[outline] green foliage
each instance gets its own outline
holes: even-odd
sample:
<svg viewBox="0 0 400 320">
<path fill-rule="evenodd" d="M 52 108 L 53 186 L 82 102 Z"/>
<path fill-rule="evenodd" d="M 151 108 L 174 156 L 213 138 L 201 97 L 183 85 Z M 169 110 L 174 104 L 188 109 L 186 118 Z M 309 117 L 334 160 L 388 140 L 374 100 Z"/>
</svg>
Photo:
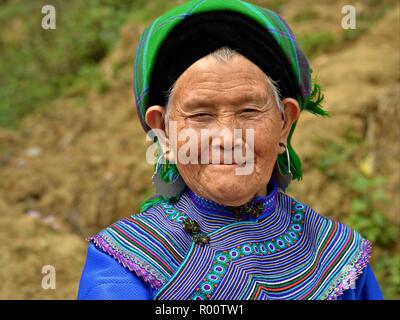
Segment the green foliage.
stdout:
<svg viewBox="0 0 400 320">
<path fill-rule="evenodd" d="M 379 256 L 375 258 L 373 266 L 375 274 L 377 275 L 378 281 L 383 291 L 385 299 L 392 300 L 398 300 L 400 296 L 400 272 L 399 274 L 400 266 L 400 255 L 393 255 L 391 252 L 383 251 Z"/>
<path fill-rule="evenodd" d="M 316 168 L 323 172 L 326 177 L 332 180 L 343 179 L 342 174 L 338 168 L 342 162 L 348 161 L 353 154 L 356 149 L 356 145 L 352 144 L 344 145 L 331 140 L 326 139 L 322 139 L 317 141 L 317 145 L 323 150 L 327 151 L 320 154 L 315 164 Z"/>
<path fill-rule="evenodd" d="M 300 34 L 298 38 L 300 46 L 303 50 L 308 58 L 311 58 L 317 55 L 327 51 L 337 44 L 338 40 L 333 33 L 327 30 L 315 30 L 315 31 L 301 35 Z"/>
<path fill-rule="evenodd" d="M 303 9 L 303 10 L 299 12 L 293 17 L 293 21 L 297 23 L 302 23 L 311 21 L 317 18 L 318 16 L 318 12 L 314 9 L 311 7 L 307 7 Z"/>
<path fill-rule="evenodd" d="M 373 177 L 367 177 L 359 172 L 355 172 L 349 183 L 349 189 L 354 195 L 351 200 L 350 212 L 345 221 L 348 225 L 357 230 L 364 236 L 372 242 L 374 246 L 373 255 L 373 265 L 386 299 L 394 299 L 400 297 L 400 279 L 399 275 L 400 265 L 400 256 L 396 250 L 396 242 L 398 239 L 399 226 L 393 223 L 387 218 L 382 210 L 383 204 L 388 203 L 390 200 L 384 192 L 385 184 L 385 179 L 379 176 Z"/>
<path fill-rule="evenodd" d="M 358 40 L 361 35 L 370 30 L 388 11 L 392 9 L 396 2 L 393 0 L 382 1 L 376 0 L 364 0 L 362 6 L 355 4 L 356 12 L 356 29 L 344 29 L 340 28 L 338 33 L 330 29 L 313 29 L 305 33 L 298 35 L 299 42 L 301 47 L 309 58 L 312 58 L 322 53 L 333 52 L 341 49 L 350 42 Z M 305 25 L 318 20 L 318 12 L 311 6 L 305 8 L 294 15 L 292 19 L 294 24 Z M 341 22 L 339 17 L 338 24 L 342 23 Z"/>
<path fill-rule="evenodd" d="M 73 0 L 69 1 L 55 0 L 50 3 L 56 8 L 56 30 L 45 30 L 40 27 L 43 16 L 40 9 L 49 2 L 39 0 L 33 1 L 14 0 L 0 4 L 0 126 L 15 127 L 21 117 L 33 111 L 44 108 L 51 101 L 59 96 L 66 95 L 83 95 L 90 89 L 101 91 L 107 90 L 108 85 L 97 68 L 102 59 L 108 54 L 118 38 L 120 28 L 140 8 L 148 4 L 143 0 L 129 1 L 94 0 L 83 1 Z"/>
<path fill-rule="evenodd" d="M 341 34 L 341 40 L 344 42 L 349 42 L 357 40 L 362 35 L 367 31 L 380 19 L 385 15 L 388 10 L 392 8 L 393 4 L 389 1 L 385 2 L 376 0 L 366 0 L 363 10 L 357 10 L 356 21 L 356 28 L 354 29 L 343 30 Z"/>
<path fill-rule="evenodd" d="M 389 247 L 395 244 L 397 236 L 397 227 L 390 222 L 381 210 L 382 205 L 390 200 L 384 192 L 385 180 L 381 176 L 367 178 L 361 173 L 356 171 L 348 184 L 349 191 L 354 195 L 351 200 L 350 212 L 346 222 L 362 233 L 367 238 L 375 244 L 385 247 Z"/>
<path fill-rule="evenodd" d="M 98 92 L 102 93 L 108 90 L 110 85 L 105 79 L 103 75 L 97 67 L 96 65 L 88 65 L 83 66 L 77 73 L 77 77 L 75 81 L 71 85 L 67 87 L 63 90 L 63 94 L 69 96 L 79 96 L 83 95 L 89 91 L 90 89 L 94 89 Z"/>
<path fill-rule="evenodd" d="M 377 276 L 385 297 L 389 299 L 399 298 L 400 294 L 400 287 L 399 270 L 400 256 L 397 244 L 399 237 L 399 225 L 390 220 L 385 214 L 385 210 L 390 204 L 392 200 L 388 197 L 385 187 L 386 179 L 377 173 L 367 174 L 360 169 L 359 163 L 364 155 L 365 145 L 348 129 L 343 142 L 335 142 L 329 139 L 318 139 L 317 143 L 323 151 L 314 157 L 314 167 L 321 171 L 330 183 L 338 183 L 342 189 L 342 193 L 347 195 L 341 207 L 346 208 L 344 213 L 339 213 L 342 221 L 355 230 L 359 231 L 363 236 L 372 242 L 373 248 L 372 266 Z"/>
</svg>

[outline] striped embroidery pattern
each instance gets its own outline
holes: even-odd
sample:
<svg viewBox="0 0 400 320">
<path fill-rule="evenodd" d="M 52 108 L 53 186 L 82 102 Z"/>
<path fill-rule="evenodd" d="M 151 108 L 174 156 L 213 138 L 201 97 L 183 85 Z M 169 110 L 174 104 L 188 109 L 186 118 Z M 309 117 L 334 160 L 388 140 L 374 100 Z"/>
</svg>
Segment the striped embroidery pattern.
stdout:
<svg viewBox="0 0 400 320">
<path fill-rule="evenodd" d="M 175 216 L 165 215 L 162 208 L 154 208 L 154 210 L 139 214 L 135 214 L 127 218 L 121 219 L 95 236 L 89 238 L 94 244 L 119 261 L 122 265 L 140 276 L 154 288 L 159 288 L 168 280 L 178 267 L 182 261 L 187 251 L 190 244 L 190 238 L 182 229 L 180 223 L 183 216 L 177 216 L 176 210 L 174 210 Z M 170 210 L 166 204 L 165 211 Z"/>
<path fill-rule="evenodd" d="M 206 276 L 200 284 L 195 290 L 190 299 L 195 300 L 203 300 L 210 299 L 212 293 L 218 286 L 228 268 L 229 264 L 243 257 L 250 255 L 262 256 L 280 251 L 294 244 L 301 236 L 303 228 L 305 207 L 301 204 L 293 202 L 293 206 L 296 210 L 292 216 L 291 224 L 285 233 L 280 236 L 269 241 L 257 242 L 256 243 L 248 242 L 228 250 L 224 250 L 215 254 L 213 263 L 211 268 Z M 252 297 L 254 300 L 255 296 Z"/>
<path fill-rule="evenodd" d="M 187 191 L 175 205 L 164 203 L 144 212 L 121 220 L 89 239 L 98 246 L 158 290 L 155 299 L 175 300 L 180 299 L 233 299 L 237 300 L 258 299 L 335 299 L 351 286 L 368 263 L 370 256 L 371 244 L 356 232 L 345 226 L 322 216 L 306 205 L 279 191 L 272 195 L 265 201 L 276 200 L 275 210 L 259 221 L 236 221 L 213 211 L 205 213 L 196 206 Z M 186 217 L 201 222 L 201 228 L 211 236 L 211 244 L 201 247 L 193 244 L 190 235 L 183 231 L 182 224 Z"/>
<path fill-rule="evenodd" d="M 258 224 L 243 222 L 233 223 L 212 232 L 210 246 L 203 248 L 193 247 L 177 272 L 158 292 L 155 299 L 168 300 L 190 299 L 237 300 L 260 299 L 335 299 L 354 282 L 368 263 L 371 249 L 369 241 L 364 239 L 356 232 L 345 226 L 320 215 L 311 208 L 280 192 L 277 196 L 277 210 Z M 293 230 L 297 231 L 295 242 L 285 237 Z M 278 233 L 270 235 L 271 220 Z M 266 254 L 260 255 L 261 249 L 272 245 Z"/>
</svg>

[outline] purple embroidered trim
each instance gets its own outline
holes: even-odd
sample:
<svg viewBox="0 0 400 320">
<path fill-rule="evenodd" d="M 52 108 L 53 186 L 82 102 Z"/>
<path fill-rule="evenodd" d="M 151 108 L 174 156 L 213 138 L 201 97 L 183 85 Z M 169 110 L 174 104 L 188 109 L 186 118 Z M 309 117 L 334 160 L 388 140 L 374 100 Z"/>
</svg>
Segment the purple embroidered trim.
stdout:
<svg viewBox="0 0 400 320">
<path fill-rule="evenodd" d="M 149 282 L 152 288 L 159 289 L 163 284 L 163 282 L 156 278 L 156 276 L 145 270 L 139 266 L 133 261 L 127 258 L 122 254 L 117 251 L 103 238 L 98 234 L 88 238 L 87 241 L 93 241 L 94 244 L 115 259 L 126 268 L 127 268 L 131 271 L 135 271 L 136 275 L 143 278 L 145 282 Z"/>
<path fill-rule="evenodd" d="M 363 270 L 368 264 L 370 260 L 371 256 L 371 251 L 372 247 L 370 241 L 363 239 L 361 246 L 361 251 L 359 255 L 353 261 L 347 270 L 344 271 L 344 275 L 333 285 L 334 289 L 328 293 L 327 300 L 336 300 L 340 296 L 353 285 L 354 285 L 356 281 L 363 272 Z"/>
</svg>

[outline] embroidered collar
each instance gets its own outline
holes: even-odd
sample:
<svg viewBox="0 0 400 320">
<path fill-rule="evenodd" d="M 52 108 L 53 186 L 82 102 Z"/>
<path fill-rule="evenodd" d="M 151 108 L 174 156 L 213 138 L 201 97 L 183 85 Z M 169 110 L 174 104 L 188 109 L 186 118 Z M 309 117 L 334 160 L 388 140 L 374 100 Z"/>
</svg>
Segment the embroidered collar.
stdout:
<svg viewBox="0 0 400 320">
<path fill-rule="evenodd" d="M 272 177 L 266 189 L 270 192 L 265 196 L 256 196 L 248 203 L 239 207 L 233 207 L 225 206 L 216 202 L 202 198 L 191 190 L 187 190 L 187 194 L 194 206 L 198 209 L 199 213 L 202 217 L 217 215 L 228 218 L 234 218 L 234 220 L 243 220 L 258 221 L 268 216 L 275 210 L 276 204 L 276 196 L 278 189 L 276 182 Z M 258 217 L 254 217 L 248 212 L 247 208 L 253 208 L 258 205 L 262 205 L 262 209 L 261 209 Z M 235 211 L 242 211 L 242 214 L 241 218 L 235 215 Z"/>
<path fill-rule="evenodd" d="M 213 201 L 204 199 L 189 189 L 184 194 L 179 202 L 175 204 L 176 208 L 186 214 L 190 220 L 197 222 L 204 233 L 209 233 L 214 231 L 229 224 L 241 221 L 250 221 L 257 222 L 269 217 L 276 211 L 277 197 L 278 189 L 276 181 L 272 178 L 269 183 L 267 188 L 268 192 L 266 196 L 255 196 L 250 202 L 243 206 L 237 207 L 231 207 L 220 204 Z M 259 209 L 258 216 L 254 216 L 254 211 L 257 207 L 261 208 Z"/>
</svg>

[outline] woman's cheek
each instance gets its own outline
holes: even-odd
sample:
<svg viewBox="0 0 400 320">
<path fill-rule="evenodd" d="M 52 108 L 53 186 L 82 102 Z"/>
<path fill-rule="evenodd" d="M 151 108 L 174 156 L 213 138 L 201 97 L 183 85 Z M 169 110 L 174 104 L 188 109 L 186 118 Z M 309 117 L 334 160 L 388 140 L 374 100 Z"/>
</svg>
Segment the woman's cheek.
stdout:
<svg viewBox="0 0 400 320">
<path fill-rule="evenodd" d="M 254 150 L 256 154 L 267 154 L 271 153 L 274 144 L 276 139 L 274 135 L 271 135 L 269 131 L 265 130 L 258 130 L 255 132 L 254 141 Z"/>
</svg>

